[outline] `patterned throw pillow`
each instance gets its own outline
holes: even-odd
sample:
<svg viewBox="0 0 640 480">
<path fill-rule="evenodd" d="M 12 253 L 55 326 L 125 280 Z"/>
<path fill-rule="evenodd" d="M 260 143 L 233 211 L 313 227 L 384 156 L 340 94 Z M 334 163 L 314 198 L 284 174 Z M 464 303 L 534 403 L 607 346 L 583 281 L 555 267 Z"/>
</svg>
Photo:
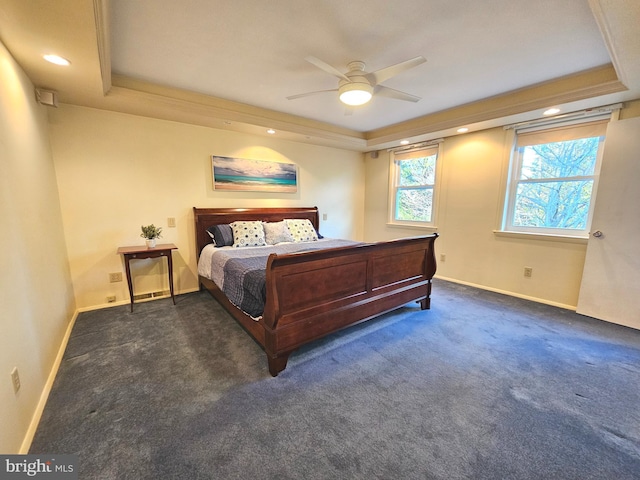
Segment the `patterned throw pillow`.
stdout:
<svg viewBox="0 0 640 480">
<path fill-rule="evenodd" d="M 267 245 L 274 245 L 278 243 L 285 242 L 294 242 L 294 239 L 289 231 L 288 227 L 284 221 L 278 222 L 263 222 L 263 225 L 265 233 L 265 238 Z"/>
<path fill-rule="evenodd" d="M 230 224 L 233 234 L 234 241 L 233 246 L 237 248 L 239 247 L 262 246 L 266 245 L 264 228 L 261 221 L 237 221 Z"/>
<path fill-rule="evenodd" d="M 230 246 L 234 243 L 232 230 L 230 224 L 221 224 L 217 225 L 214 225 L 208 228 L 207 232 L 211 237 L 215 246 L 218 247 L 226 246 Z"/>
<path fill-rule="evenodd" d="M 313 225 L 310 220 L 306 219 L 284 219 L 285 222 L 295 242 L 317 241 L 318 237 L 317 233 Z"/>
</svg>

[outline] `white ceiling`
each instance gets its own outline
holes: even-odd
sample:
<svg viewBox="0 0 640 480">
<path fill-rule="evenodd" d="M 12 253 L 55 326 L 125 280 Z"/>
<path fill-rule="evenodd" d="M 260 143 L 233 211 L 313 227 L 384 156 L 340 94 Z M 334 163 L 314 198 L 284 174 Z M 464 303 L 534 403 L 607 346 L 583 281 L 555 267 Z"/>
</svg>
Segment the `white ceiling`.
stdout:
<svg viewBox="0 0 640 480">
<path fill-rule="evenodd" d="M 290 133 L 292 139 L 318 143 L 327 142 L 363 150 L 376 149 L 405 137 L 418 139 L 427 134 L 436 135 L 461 124 L 479 128 L 501 121 L 541 115 L 538 110 L 556 103 L 568 108 L 581 108 L 640 98 L 640 1 L 634 0 L 240 0 L 0 0 L 0 39 L 37 86 L 55 89 L 63 102 L 239 130 L 271 126 Z M 423 98 L 417 104 L 377 96 L 348 116 L 335 91 L 289 101 L 287 96 L 310 91 L 336 88 L 338 79 L 305 61 L 310 54 L 345 72 L 349 61 L 362 60 L 370 72 L 422 54 L 428 61 L 382 84 Z M 48 66 L 41 59 L 41 54 L 54 50 L 72 61 L 71 69 Z"/>
<path fill-rule="evenodd" d="M 608 52 L 587 0 L 393 0 L 241 0 L 112 0 L 112 72 L 131 77 L 309 118 L 360 131 L 367 131 L 610 63 Z M 345 72 L 347 63 L 353 60 L 364 60 L 369 72 L 421 55 L 427 59 L 426 63 L 385 82 L 387 86 L 422 97 L 417 104 L 379 96 L 347 117 L 335 91 L 295 100 L 286 100 L 287 96 L 304 92 L 337 88 L 338 79 L 303 60 L 311 54 Z"/>
</svg>

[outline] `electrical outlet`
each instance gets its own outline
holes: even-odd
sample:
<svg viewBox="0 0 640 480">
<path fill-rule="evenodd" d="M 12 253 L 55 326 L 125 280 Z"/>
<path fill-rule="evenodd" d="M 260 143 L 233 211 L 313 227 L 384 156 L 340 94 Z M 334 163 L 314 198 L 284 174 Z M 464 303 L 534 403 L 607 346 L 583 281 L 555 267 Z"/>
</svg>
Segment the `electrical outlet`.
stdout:
<svg viewBox="0 0 640 480">
<path fill-rule="evenodd" d="M 167 223 L 168 227 L 176 227 L 176 219 L 174 217 L 170 217 L 167 219 Z"/>
<path fill-rule="evenodd" d="M 120 272 L 116 272 L 114 273 L 110 273 L 109 275 L 109 279 L 111 283 L 117 282 L 121 282 L 122 280 L 122 273 Z"/>
<path fill-rule="evenodd" d="M 116 301 L 116 297 L 115 295 L 111 295 L 106 297 L 108 303 L 114 303 Z"/>
<path fill-rule="evenodd" d="M 524 267 L 524 276 L 527 277 L 532 277 L 532 267 Z"/>
<path fill-rule="evenodd" d="M 328 214 L 324 213 L 322 219 L 323 217 L 323 221 L 326 221 L 327 219 L 327 215 Z"/>
<path fill-rule="evenodd" d="M 17 367 L 13 367 L 15 368 L 11 371 L 11 378 L 13 386 L 14 392 L 14 393 L 18 393 L 21 387 L 21 384 L 19 375 Z"/>
<path fill-rule="evenodd" d="M 446 255 L 444 254 L 440 254 L 440 260 L 441 262 L 445 262 L 446 260 Z"/>
</svg>

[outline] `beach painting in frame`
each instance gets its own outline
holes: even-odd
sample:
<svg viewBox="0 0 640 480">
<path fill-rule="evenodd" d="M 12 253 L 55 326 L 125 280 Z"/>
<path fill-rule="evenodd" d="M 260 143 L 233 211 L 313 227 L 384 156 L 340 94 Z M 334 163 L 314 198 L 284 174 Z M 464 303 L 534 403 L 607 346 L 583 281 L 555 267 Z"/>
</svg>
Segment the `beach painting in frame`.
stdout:
<svg viewBox="0 0 640 480">
<path fill-rule="evenodd" d="M 230 157 L 212 156 L 214 190 L 250 191 L 297 193 L 297 168 L 295 164 Z"/>
</svg>

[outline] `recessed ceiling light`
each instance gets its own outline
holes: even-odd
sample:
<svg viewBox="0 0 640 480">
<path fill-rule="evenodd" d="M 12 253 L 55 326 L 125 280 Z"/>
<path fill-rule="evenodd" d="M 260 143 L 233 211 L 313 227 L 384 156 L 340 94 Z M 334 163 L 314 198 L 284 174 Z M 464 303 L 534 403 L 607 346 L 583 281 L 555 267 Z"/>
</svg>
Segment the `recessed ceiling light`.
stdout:
<svg viewBox="0 0 640 480">
<path fill-rule="evenodd" d="M 409 141 L 407 140 L 403 140 L 399 143 L 402 145 L 406 145 L 409 144 Z"/>
<path fill-rule="evenodd" d="M 269 134 L 274 134 L 276 133 L 275 130 L 271 129 L 268 129 L 267 132 Z"/>
<path fill-rule="evenodd" d="M 547 115 L 552 115 L 556 114 L 560 112 L 560 109 L 558 108 L 551 108 L 543 112 L 543 115 L 549 116 Z"/>
<path fill-rule="evenodd" d="M 70 61 L 64 58 L 57 55 L 51 54 L 42 55 L 44 59 L 49 62 L 57 65 L 66 66 L 70 65 Z"/>
<path fill-rule="evenodd" d="M 469 131 L 470 130 L 466 127 L 462 127 L 457 130 L 458 133 L 465 133 Z"/>
</svg>

